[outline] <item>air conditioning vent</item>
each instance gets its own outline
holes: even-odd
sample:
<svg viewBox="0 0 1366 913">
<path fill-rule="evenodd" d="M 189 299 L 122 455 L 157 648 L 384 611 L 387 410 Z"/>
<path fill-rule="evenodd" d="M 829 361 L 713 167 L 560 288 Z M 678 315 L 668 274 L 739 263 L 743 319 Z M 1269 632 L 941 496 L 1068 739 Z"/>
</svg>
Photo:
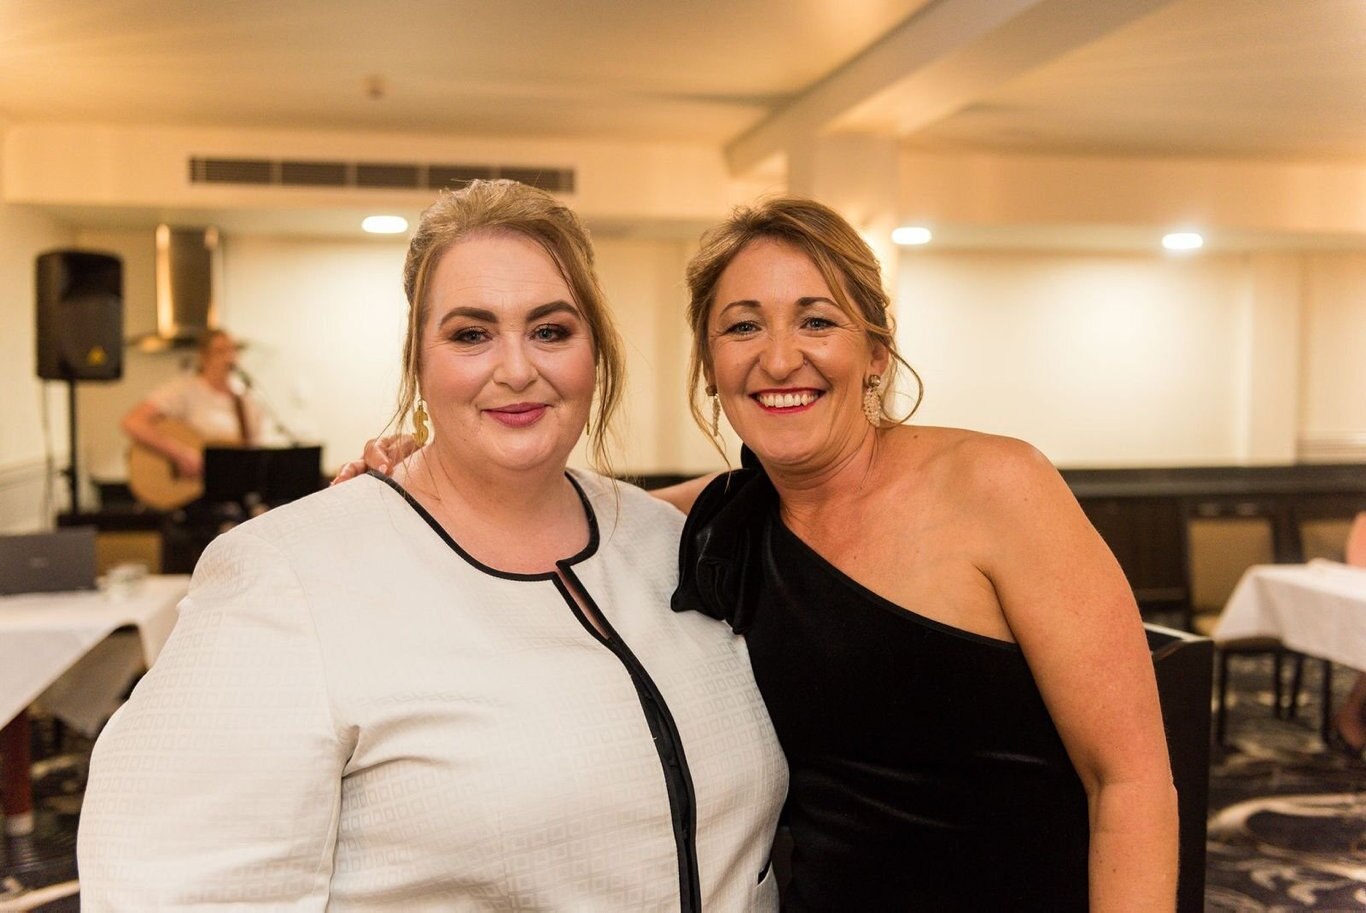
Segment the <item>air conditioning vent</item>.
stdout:
<svg viewBox="0 0 1366 913">
<path fill-rule="evenodd" d="M 576 176 L 573 169 L 544 167 L 453 164 L 392 163 L 294 160 L 232 159 L 193 157 L 188 164 L 191 183 L 218 183 L 276 186 L 317 187 L 345 187 L 383 189 L 436 189 L 457 188 L 479 179 L 509 178 L 553 193 L 574 193 Z"/>
<path fill-rule="evenodd" d="M 420 167 L 416 165 L 357 163 L 356 168 L 356 186 L 361 187 L 402 188 L 418 188 L 423 186 Z"/>
<path fill-rule="evenodd" d="M 221 183 L 266 184 L 274 183 L 272 163 L 268 160 L 252 159 L 217 159 L 191 158 L 190 163 L 190 178 L 192 183 Z"/>
<path fill-rule="evenodd" d="M 335 187 L 348 185 L 348 165 L 340 162 L 306 161 L 287 161 L 280 162 L 280 181 L 281 185 L 304 186 L 320 186 Z"/>
</svg>

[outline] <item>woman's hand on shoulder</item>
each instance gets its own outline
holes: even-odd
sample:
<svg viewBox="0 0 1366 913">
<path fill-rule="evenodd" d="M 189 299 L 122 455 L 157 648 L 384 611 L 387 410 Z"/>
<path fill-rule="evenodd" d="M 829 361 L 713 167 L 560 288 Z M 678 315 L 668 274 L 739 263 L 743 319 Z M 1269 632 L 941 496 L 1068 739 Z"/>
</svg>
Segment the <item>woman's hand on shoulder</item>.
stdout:
<svg viewBox="0 0 1366 913">
<path fill-rule="evenodd" d="M 411 435 L 403 434 L 372 439 L 366 442 L 361 458 L 344 463 L 330 484 L 335 485 L 365 473 L 369 468 L 388 476 L 397 464 L 419 449 L 417 443 Z"/>
</svg>

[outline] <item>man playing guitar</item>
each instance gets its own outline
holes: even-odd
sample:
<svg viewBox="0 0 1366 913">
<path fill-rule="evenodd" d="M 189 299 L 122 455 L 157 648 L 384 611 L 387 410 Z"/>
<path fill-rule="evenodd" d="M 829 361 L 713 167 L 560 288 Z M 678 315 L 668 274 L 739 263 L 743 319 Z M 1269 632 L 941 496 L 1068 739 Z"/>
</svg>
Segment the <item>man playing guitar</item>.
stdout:
<svg viewBox="0 0 1366 913">
<path fill-rule="evenodd" d="M 123 417 L 122 428 L 134 443 L 130 458 L 129 484 L 140 500 L 163 509 L 178 507 L 196 498 L 202 490 L 203 454 L 204 444 L 250 446 L 259 440 L 262 421 L 262 409 L 235 374 L 238 345 L 226 331 L 217 329 L 206 332 L 199 342 L 199 370 L 196 374 L 179 377 L 157 388 Z"/>
</svg>

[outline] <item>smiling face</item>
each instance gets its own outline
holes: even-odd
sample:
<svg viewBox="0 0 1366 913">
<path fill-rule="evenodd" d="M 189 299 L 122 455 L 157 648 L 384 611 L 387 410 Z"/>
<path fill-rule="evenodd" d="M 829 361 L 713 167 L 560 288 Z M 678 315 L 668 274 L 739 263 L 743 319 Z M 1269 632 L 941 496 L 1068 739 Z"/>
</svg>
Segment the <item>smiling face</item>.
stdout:
<svg viewBox="0 0 1366 913">
<path fill-rule="evenodd" d="M 425 325 L 421 328 L 421 391 L 432 421 L 434 447 L 447 466 L 562 473 L 568 456 L 583 432 L 594 392 L 595 366 L 592 334 L 555 262 L 536 242 L 515 233 L 475 235 L 454 243 L 440 256 L 428 287 Z"/>
<path fill-rule="evenodd" d="M 759 238 L 736 254 L 719 278 L 707 322 L 711 366 L 707 380 L 715 385 L 730 424 L 767 467 L 816 472 L 837 462 L 860 446 L 872 430 L 862 412 L 863 387 L 869 375 L 885 373 L 888 357 L 882 346 L 874 347 L 864 330 L 837 305 L 830 289 L 813 261 L 797 247 L 777 239 Z"/>
</svg>

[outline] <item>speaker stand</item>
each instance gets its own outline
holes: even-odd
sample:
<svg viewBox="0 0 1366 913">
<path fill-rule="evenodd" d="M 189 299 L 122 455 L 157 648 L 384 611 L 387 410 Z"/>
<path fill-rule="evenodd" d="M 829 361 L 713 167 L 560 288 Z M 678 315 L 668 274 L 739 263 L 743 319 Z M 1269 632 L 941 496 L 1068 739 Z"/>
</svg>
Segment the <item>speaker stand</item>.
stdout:
<svg viewBox="0 0 1366 913">
<path fill-rule="evenodd" d="M 79 480 L 77 458 L 78 449 L 77 442 L 77 381 L 69 376 L 66 381 L 68 388 L 68 427 L 69 459 L 68 466 L 63 472 L 69 481 L 70 499 L 70 513 L 75 516 L 80 514 L 79 501 Z"/>
</svg>

